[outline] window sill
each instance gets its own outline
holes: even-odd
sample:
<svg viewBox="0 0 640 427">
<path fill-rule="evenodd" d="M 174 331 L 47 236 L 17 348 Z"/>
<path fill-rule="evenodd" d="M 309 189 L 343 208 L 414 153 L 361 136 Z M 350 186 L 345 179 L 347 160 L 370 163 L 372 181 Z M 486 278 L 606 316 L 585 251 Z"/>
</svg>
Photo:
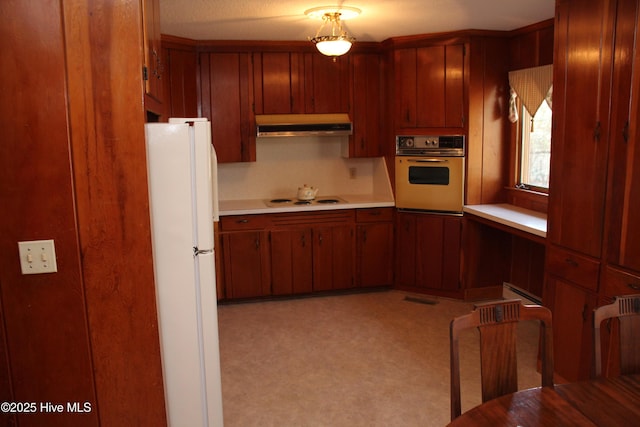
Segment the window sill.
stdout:
<svg viewBox="0 0 640 427">
<path fill-rule="evenodd" d="M 523 208 L 543 213 L 547 213 L 548 207 L 548 195 L 549 194 L 531 190 L 520 189 L 512 187 L 506 187 L 507 199 L 509 204 Z"/>
</svg>

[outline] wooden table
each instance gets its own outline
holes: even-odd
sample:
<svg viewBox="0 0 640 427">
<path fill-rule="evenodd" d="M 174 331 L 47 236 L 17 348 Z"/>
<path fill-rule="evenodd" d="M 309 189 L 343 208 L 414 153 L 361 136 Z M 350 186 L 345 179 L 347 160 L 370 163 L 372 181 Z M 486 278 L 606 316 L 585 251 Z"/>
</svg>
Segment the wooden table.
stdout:
<svg viewBox="0 0 640 427">
<path fill-rule="evenodd" d="M 464 413 L 448 425 L 453 426 L 512 426 L 534 427 L 539 426 L 623 426 L 640 425 L 640 374 L 613 378 L 601 378 L 589 381 L 561 384 L 551 387 L 536 388 L 524 390 L 488 401 Z"/>
</svg>

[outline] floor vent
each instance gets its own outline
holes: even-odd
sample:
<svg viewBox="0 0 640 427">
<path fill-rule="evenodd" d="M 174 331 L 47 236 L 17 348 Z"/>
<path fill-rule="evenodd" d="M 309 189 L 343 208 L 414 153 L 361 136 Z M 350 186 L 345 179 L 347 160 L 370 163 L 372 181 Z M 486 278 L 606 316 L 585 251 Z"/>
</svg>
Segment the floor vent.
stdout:
<svg viewBox="0 0 640 427">
<path fill-rule="evenodd" d="M 430 305 L 437 305 L 438 301 L 431 300 L 419 298 L 415 297 L 405 296 L 405 301 Z"/>
</svg>

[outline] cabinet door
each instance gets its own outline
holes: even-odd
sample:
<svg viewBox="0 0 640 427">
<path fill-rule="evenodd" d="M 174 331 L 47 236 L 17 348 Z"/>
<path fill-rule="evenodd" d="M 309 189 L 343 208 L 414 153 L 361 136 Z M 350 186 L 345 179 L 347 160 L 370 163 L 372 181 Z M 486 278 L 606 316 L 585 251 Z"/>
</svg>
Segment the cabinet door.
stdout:
<svg viewBox="0 0 640 427">
<path fill-rule="evenodd" d="M 464 88 L 464 81 L 465 69 L 464 64 L 466 48 L 464 44 L 445 45 L 445 127 L 460 128 L 465 127 L 465 110 L 466 100 Z"/>
<path fill-rule="evenodd" d="M 547 292 L 545 296 L 546 304 L 550 305 L 553 314 L 554 350 L 554 359 L 555 371 L 559 376 L 568 381 L 574 381 L 588 379 L 591 371 L 592 340 L 592 314 L 598 298 L 592 293 L 574 285 L 565 280 L 552 276 L 547 279 Z"/>
<path fill-rule="evenodd" d="M 416 219 L 416 286 L 421 288 L 457 291 L 460 286 L 459 273 L 460 269 L 461 231 L 461 218 L 438 215 L 419 215 Z"/>
<path fill-rule="evenodd" d="M 310 228 L 288 230 L 271 230 L 271 257 L 272 289 L 274 295 L 288 295 L 312 292 L 313 274 L 312 235 Z"/>
<path fill-rule="evenodd" d="M 640 89 L 640 58 L 635 54 L 638 5 L 638 0 L 619 0 L 616 28 L 616 37 L 614 61 L 615 65 L 612 92 L 617 95 L 612 99 L 611 142 L 609 169 L 609 226 L 607 234 L 609 240 L 607 258 L 609 262 L 640 273 L 640 253 L 637 243 L 640 239 L 640 135 L 638 127 L 640 116 L 640 105 L 638 93 Z"/>
<path fill-rule="evenodd" d="M 195 51 L 175 49 L 163 49 L 165 66 L 166 70 L 164 82 L 165 86 L 165 103 L 168 104 L 165 110 L 170 117 L 198 117 L 197 82 L 197 55 Z"/>
<path fill-rule="evenodd" d="M 304 87 L 303 72 L 304 66 L 302 54 L 289 52 L 265 52 L 253 54 L 255 101 L 255 114 L 279 114 L 302 113 L 304 109 Z"/>
<path fill-rule="evenodd" d="M 398 212 L 396 218 L 396 248 L 395 255 L 396 259 L 395 280 L 396 286 L 403 288 L 414 287 L 416 280 L 416 219 L 415 215 Z"/>
<path fill-rule="evenodd" d="M 464 89 L 464 57 L 465 51 L 464 44 L 455 44 L 451 45 L 438 45 L 415 48 L 398 49 L 394 53 L 396 100 L 396 128 L 423 128 L 464 127 L 464 108 L 465 104 Z"/>
<path fill-rule="evenodd" d="M 417 60 L 416 49 L 412 48 L 394 50 L 394 74 L 396 106 L 396 128 L 406 128 L 415 127 L 416 123 L 416 103 L 417 99 L 416 95 L 417 79 Z"/>
<path fill-rule="evenodd" d="M 458 291 L 460 287 L 461 239 L 462 218 L 442 215 L 397 213 L 396 240 L 396 284 L 401 287 L 427 290 Z"/>
<path fill-rule="evenodd" d="M 305 113 L 349 113 L 349 63 L 350 59 L 349 55 L 340 57 L 335 60 L 326 56 L 314 52 L 305 54 Z"/>
<path fill-rule="evenodd" d="M 357 239 L 358 277 L 358 285 L 364 287 L 382 286 L 391 285 L 393 280 L 393 226 L 391 222 L 382 222 L 358 225 Z"/>
<path fill-rule="evenodd" d="M 313 287 L 316 291 L 336 289 L 347 289 L 354 286 L 355 247 L 354 232 L 354 226 L 350 224 L 318 227 L 313 228 L 313 277 Z"/>
<path fill-rule="evenodd" d="M 445 89 L 446 78 L 445 77 L 445 46 L 429 46 L 416 49 L 417 72 L 416 83 L 416 127 L 444 127 L 445 123 L 445 110 L 446 106 Z"/>
<path fill-rule="evenodd" d="M 559 1 L 557 7 L 554 67 L 554 94 L 553 106 L 554 124 L 552 132 L 551 165 L 549 208 L 549 231 L 548 238 L 550 242 L 595 257 L 600 257 L 602 244 L 608 143 L 608 114 L 612 34 L 612 14 L 609 9 L 615 7 L 615 3 L 601 0 Z M 587 61 L 585 52 L 589 52 Z"/>
<path fill-rule="evenodd" d="M 210 119 L 212 126 L 212 141 L 215 147 L 219 162 L 230 162 L 255 161 L 255 136 L 251 131 L 255 126 L 251 107 L 252 99 L 250 80 L 250 63 L 249 54 L 241 53 L 201 53 L 200 58 L 200 72 L 202 116 Z"/>
<path fill-rule="evenodd" d="M 144 41 L 144 60 L 145 94 L 150 98 L 155 110 L 162 101 L 162 94 L 163 84 L 162 80 L 163 70 L 163 66 L 161 58 L 161 46 L 160 17 L 159 0 L 144 0 L 142 4 L 143 5 Z"/>
<path fill-rule="evenodd" d="M 374 157 L 383 155 L 381 132 L 381 107 L 383 103 L 381 88 L 381 60 L 378 54 L 361 53 L 363 54 L 353 54 L 351 58 L 352 66 L 352 107 L 353 133 L 350 146 L 350 157 Z"/>
<path fill-rule="evenodd" d="M 223 246 L 225 294 L 227 299 L 246 298 L 264 296 L 270 294 L 269 254 L 268 231 L 249 231 L 233 233 L 221 233 Z"/>
</svg>

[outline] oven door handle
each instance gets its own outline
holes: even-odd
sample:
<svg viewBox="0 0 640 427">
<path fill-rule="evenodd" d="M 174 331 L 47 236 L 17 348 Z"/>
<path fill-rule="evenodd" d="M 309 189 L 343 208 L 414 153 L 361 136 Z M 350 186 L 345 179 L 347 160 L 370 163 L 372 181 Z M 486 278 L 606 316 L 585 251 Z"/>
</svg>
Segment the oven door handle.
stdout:
<svg viewBox="0 0 640 427">
<path fill-rule="evenodd" d="M 442 159 L 434 159 L 428 158 L 430 159 L 410 159 L 409 162 L 420 163 L 446 163 L 450 160 Z"/>
</svg>

